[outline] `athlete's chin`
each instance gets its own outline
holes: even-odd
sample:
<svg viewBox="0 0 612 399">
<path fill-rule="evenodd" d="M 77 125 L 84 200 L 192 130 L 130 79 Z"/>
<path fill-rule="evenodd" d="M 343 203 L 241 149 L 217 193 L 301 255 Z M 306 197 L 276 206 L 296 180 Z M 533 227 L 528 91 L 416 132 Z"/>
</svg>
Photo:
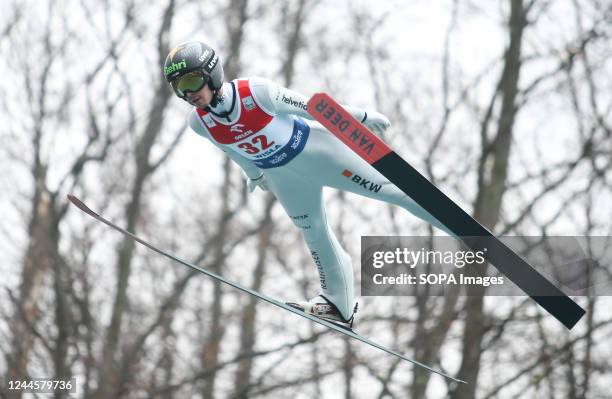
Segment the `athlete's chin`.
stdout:
<svg viewBox="0 0 612 399">
<path fill-rule="evenodd" d="M 199 108 L 201 108 L 203 109 L 209 106 L 209 103 L 200 99 L 196 100 L 198 101 L 189 101 L 191 104 Z"/>
<path fill-rule="evenodd" d="M 203 109 L 209 106 L 209 103 L 205 102 L 199 102 L 197 105 L 198 107 Z"/>
</svg>

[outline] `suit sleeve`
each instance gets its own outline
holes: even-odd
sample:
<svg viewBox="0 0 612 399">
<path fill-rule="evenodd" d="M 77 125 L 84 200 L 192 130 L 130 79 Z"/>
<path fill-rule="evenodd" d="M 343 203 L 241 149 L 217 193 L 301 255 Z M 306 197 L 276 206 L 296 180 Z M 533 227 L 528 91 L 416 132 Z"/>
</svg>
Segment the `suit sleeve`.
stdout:
<svg viewBox="0 0 612 399">
<path fill-rule="evenodd" d="M 260 106 L 273 115 L 280 114 L 289 114 L 296 115 L 305 119 L 314 120 L 313 116 L 307 112 L 307 103 L 309 98 L 302 94 L 287 88 L 281 86 L 269 80 L 261 78 L 251 78 L 251 87 Z M 359 121 L 363 120 L 365 116 L 365 111 L 359 108 L 343 105 L 348 112 Z"/>
<path fill-rule="evenodd" d="M 256 179 L 261 176 L 263 172 L 250 161 L 234 151 L 219 145 L 211 138 L 210 134 L 200 121 L 199 117 L 194 109 L 188 114 L 188 124 L 193 131 L 199 135 L 208 139 L 216 146 L 224 152 L 237 164 L 242 168 L 247 176 L 252 179 Z"/>
</svg>

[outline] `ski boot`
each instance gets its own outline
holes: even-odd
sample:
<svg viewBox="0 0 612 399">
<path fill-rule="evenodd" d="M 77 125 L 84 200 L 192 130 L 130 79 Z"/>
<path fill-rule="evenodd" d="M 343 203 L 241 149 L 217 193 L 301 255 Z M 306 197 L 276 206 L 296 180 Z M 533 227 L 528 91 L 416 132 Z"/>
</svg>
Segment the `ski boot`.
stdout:
<svg viewBox="0 0 612 399">
<path fill-rule="evenodd" d="M 307 301 L 293 302 L 286 302 L 287 305 L 300 310 L 317 317 L 333 323 L 338 326 L 352 331 L 352 328 L 354 320 L 354 316 L 357 311 L 358 305 L 356 302 L 353 313 L 348 320 L 343 318 L 336 306 L 321 295 L 319 295 L 314 298 Z"/>
</svg>

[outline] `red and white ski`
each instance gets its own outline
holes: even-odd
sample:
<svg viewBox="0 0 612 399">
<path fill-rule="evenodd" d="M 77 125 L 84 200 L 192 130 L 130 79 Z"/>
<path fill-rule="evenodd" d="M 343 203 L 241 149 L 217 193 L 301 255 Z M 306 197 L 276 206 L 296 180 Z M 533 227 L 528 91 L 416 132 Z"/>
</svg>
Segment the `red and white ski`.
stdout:
<svg viewBox="0 0 612 399">
<path fill-rule="evenodd" d="M 344 143 L 450 230 L 474 251 L 483 251 L 487 260 L 570 330 L 586 312 L 582 308 L 538 272 L 530 265 L 456 204 L 365 126 L 354 118 L 338 103 L 325 93 L 317 93 L 308 101 L 307 110 L 314 118 Z"/>
</svg>

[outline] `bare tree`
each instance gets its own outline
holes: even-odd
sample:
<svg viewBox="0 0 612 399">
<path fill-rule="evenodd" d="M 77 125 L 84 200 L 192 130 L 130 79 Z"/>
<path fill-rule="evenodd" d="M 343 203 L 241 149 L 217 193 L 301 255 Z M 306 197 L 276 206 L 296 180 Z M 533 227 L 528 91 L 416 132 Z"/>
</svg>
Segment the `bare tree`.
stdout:
<svg viewBox="0 0 612 399">
<path fill-rule="evenodd" d="M 27 57 L 19 60 L 24 65 L 22 78 L 25 83 L 24 94 L 28 112 L 23 113 L 23 117 L 30 117 L 32 129 L 28 129 L 31 158 L 28 162 L 32 185 L 31 195 L 29 199 L 28 233 L 29 238 L 21 272 L 21 283 L 17 292 L 10 295 L 13 301 L 13 314 L 11 322 L 12 349 L 6 348 L 7 378 L 13 380 L 23 380 L 30 375 L 29 366 L 34 348 L 39 345 L 47 352 L 52 364 L 51 374 L 58 378 L 71 377 L 72 367 L 68 354 L 70 342 L 74 336 L 74 305 L 71 297 L 70 274 L 66 261 L 59 248 L 61 238 L 60 225 L 65 219 L 67 207 L 63 194 L 78 185 L 86 165 L 104 160 L 114 140 L 114 135 L 100 131 L 92 116 L 84 144 L 66 165 L 59 166 L 49 154 L 49 144 L 56 134 L 53 127 L 66 128 L 68 124 L 62 109 L 71 107 L 73 103 L 68 91 L 59 98 L 61 107 L 57 107 L 58 98 L 54 91 L 56 68 L 65 67 L 64 49 L 77 33 L 69 26 L 54 40 L 51 35 L 53 23 L 67 19 L 66 10 L 49 3 L 47 10 L 48 18 L 37 45 L 37 37 L 27 36 L 22 40 L 17 38 L 26 27 L 26 21 L 17 19 L 7 32 L 7 38 L 13 43 L 14 57 Z M 50 318 L 56 327 L 55 334 L 47 334 L 41 330 L 41 319 L 49 319 L 45 312 L 54 315 Z M 43 298 L 50 288 L 54 298 L 54 303 L 51 307 Z M 60 174 L 60 180 L 50 180 L 49 172 Z M 39 58 L 30 58 L 32 49 L 40 53 Z M 46 281 L 52 281 L 52 287 L 47 286 Z M 19 8 L 15 8 L 16 15 L 20 15 Z M 65 81 L 68 87 L 73 82 Z"/>
<path fill-rule="evenodd" d="M 262 71 L 261 64 L 246 62 L 253 53 L 278 54 L 265 76 L 304 93 L 325 90 L 343 102 L 377 110 L 389 115 L 394 127 L 384 137 L 440 187 L 471 209 L 474 217 L 498 234 L 549 235 L 559 231 L 588 235 L 610 235 L 611 161 L 610 47 L 612 8 L 599 0 L 534 1 L 512 0 L 498 4 L 449 1 L 444 39 L 431 42 L 431 56 L 422 56 L 397 30 L 398 17 L 425 18 L 418 6 L 396 2 L 373 4 L 229 0 L 213 4 L 171 0 L 155 5 L 140 1 L 106 2 L 74 0 L 36 4 L 37 13 L 24 12 L 33 2 L 7 4 L 1 28 L 2 55 L 20 65 L 0 85 L 0 105 L 6 120 L 0 133 L 5 141 L 0 156 L 6 193 L 4 199 L 20 226 L 1 225 L 0 234 L 18 257 L 18 283 L 3 282 L 0 311 L 0 373 L 12 380 L 32 376 L 77 377 L 80 397 L 125 398 L 336 396 L 394 398 L 435 396 L 460 398 L 545 397 L 586 398 L 604 394 L 611 366 L 605 338 L 612 331 L 605 298 L 578 298 L 589 313 L 571 333 L 556 325 L 527 298 L 487 298 L 485 289 L 471 288 L 468 297 L 453 289 L 444 297 L 363 298 L 356 329 L 424 363 L 435 365 L 468 380 L 469 385 L 437 385 L 441 380 L 282 311 L 264 312 L 259 302 L 171 263 L 102 228 L 68 207 L 65 195 L 73 192 L 123 226 L 209 270 L 276 297 L 311 294 L 317 287 L 316 273 L 297 229 L 275 204 L 274 195 L 247 195 L 237 168 L 225 157 L 211 162 L 215 147 L 203 142 L 189 165 L 196 173 L 186 172 L 185 159 L 194 155 L 185 144 L 184 104 L 173 98 L 159 69 L 172 44 L 198 34 L 220 46 L 227 79 Z M 338 193 L 327 197 L 328 216 L 353 259 L 359 259 L 359 234 L 410 234 L 433 231 L 396 208 Z M 472 60 L 462 49 L 466 24 L 494 21 L 505 42 L 493 44 L 485 61 Z M 555 137 L 537 124 L 558 128 Z"/>
<path fill-rule="evenodd" d="M 482 122 L 481 134 L 482 146 L 478 172 L 478 193 L 474 204 L 473 217 L 492 231 L 498 221 L 502 200 L 506 185 L 513 130 L 517 111 L 516 101 L 521 64 L 521 52 L 523 33 L 527 23 L 527 13 L 522 0 L 512 0 L 508 28 L 509 37 L 502 74 L 488 110 L 493 111 L 496 101 L 501 101 L 496 132 L 493 138 L 489 138 L 488 130 L 491 122 L 492 113 L 488 111 Z M 485 319 L 483 309 L 485 286 L 469 286 L 467 290 L 467 296 L 465 306 L 466 316 L 463 337 L 462 362 L 458 375 L 469 383 L 457 386 L 452 394 L 452 398 L 470 398 L 474 397 L 478 379 L 482 349 L 482 342 L 485 330 Z M 478 276 L 486 272 L 486 264 L 474 271 Z"/>
<path fill-rule="evenodd" d="M 148 122 L 137 140 L 134 154 L 135 170 L 135 176 L 125 214 L 126 223 L 128 231 L 136 231 L 136 223 L 140 215 L 142 197 L 144 188 L 147 181 L 167 157 L 174 147 L 175 142 L 160 159 L 155 161 L 151 159 L 151 150 L 161 131 L 161 121 L 170 96 L 169 90 L 160 75 L 157 81 L 155 91 L 153 95 L 154 100 L 149 113 Z M 129 240 L 125 240 L 118 252 L 116 290 L 110 324 L 106 330 L 104 348 L 98 383 L 98 390 L 94 396 L 102 398 L 115 397 L 121 392 L 121 386 L 116 384 L 122 377 L 115 374 L 120 369 L 115 361 L 118 348 L 120 344 L 123 318 L 126 311 L 128 294 L 127 289 L 131 273 L 135 242 Z M 157 54 L 160 65 L 171 48 L 168 42 L 168 32 L 171 27 L 175 5 L 174 0 L 170 0 L 164 12 L 164 17 L 157 36 Z"/>
</svg>

